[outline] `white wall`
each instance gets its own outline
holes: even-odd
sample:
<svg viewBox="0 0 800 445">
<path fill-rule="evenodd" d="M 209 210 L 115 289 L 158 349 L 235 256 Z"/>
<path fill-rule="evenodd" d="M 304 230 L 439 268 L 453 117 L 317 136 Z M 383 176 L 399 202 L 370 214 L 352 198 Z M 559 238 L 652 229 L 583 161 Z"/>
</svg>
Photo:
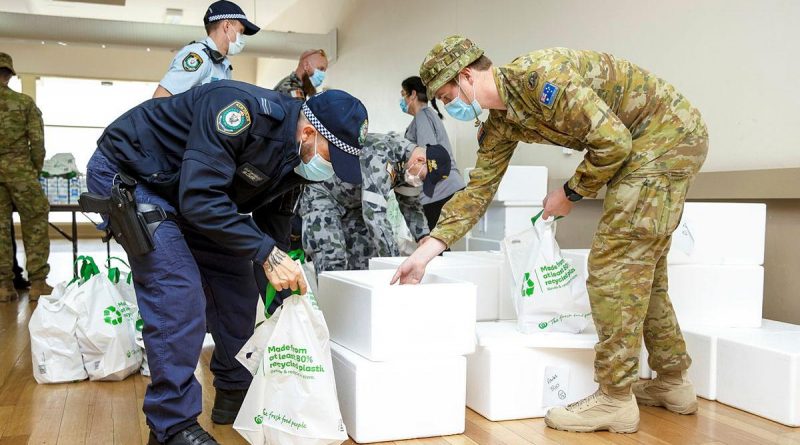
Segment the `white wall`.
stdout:
<svg viewBox="0 0 800 445">
<path fill-rule="evenodd" d="M 711 131 L 711 149 L 704 171 L 722 171 L 800 166 L 800 148 L 795 129 L 800 127 L 800 82 L 796 81 L 800 66 L 797 48 L 800 37 L 800 3 L 795 0 L 673 0 L 668 2 L 651 0 L 621 0 L 598 2 L 579 0 L 509 0 L 505 1 L 473 0 L 356 0 L 349 14 L 334 21 L 339 31 L 339 60 L 329 68 L 329 87 L 345 89 L 364 100 L 369 112 L 372 131 L 403 130 L 411 118 L 401 113 L 397 105 L 401 79 L 417 73 L 420 62 L 433 44 L 451 33 L 463 33 L 479 44 L 496 63 L 506 63 L 516 55 L 543 47 L 559 46 L 606 51 L 640 64 L 676 85 L 703 113 Z M 516 164 L 543 164 L 551 168 L 551 177 L 568 178 L 581 155 L 564 156 L 559 148 L 521 145 L 512 161 Z M 445 120 L 461 167 L 473 164 L 477 146 L 473 124 Z M 344 4 L 350 7 L 351 1 L 325 2 L 318 0 L 301 0 L 284 17 L 282 22 L 297 25 L 300 12 L 330 19 Z M 312 26 L 294 31 L 327 32 L 327 23 L 316 29 Z"/>
</svg>

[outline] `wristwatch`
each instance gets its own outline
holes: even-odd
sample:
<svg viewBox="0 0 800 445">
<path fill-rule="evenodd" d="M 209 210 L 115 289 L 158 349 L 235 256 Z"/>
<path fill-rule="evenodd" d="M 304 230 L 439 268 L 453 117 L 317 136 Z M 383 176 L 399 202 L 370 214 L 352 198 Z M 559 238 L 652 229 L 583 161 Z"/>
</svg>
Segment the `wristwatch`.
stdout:
<svg viewBox="0 0 800 445">
<path fill-rule="evenodd" d="M 570 202 L 575 202 L 579 201 L 584 198 L 583 197 L 583 196 L 578 193 L 570 188 L 568 184 L 569 183 L 564 183 L 563 187 L 567 198 Z"/>
</svg>

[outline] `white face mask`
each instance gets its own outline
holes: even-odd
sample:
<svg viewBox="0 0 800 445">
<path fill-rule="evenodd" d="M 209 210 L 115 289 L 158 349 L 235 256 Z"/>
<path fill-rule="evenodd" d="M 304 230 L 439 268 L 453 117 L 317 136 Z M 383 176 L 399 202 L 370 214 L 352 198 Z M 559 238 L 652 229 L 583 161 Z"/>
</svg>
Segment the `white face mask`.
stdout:
<svg viewBox="0 0 800 445">
<path fill-rule="evenodd" d="M 228 55 L 235 55 L 241 53 L 245 47 L 246 44 L 242 35 L 242 34 L 237 32 L 235 41 L 229 43 Z"/>
<path fill-rule="evenodd" d="M 425 164 L 420 164 L 420 168 L 418 169 L 416 174 L 411 174 L 411 168 L 406 168 L 404 176 L 406 183 L 413 187 L 419 187 L 423 185 L 423 180 L 420 175 L 422 168 Z"/>
</svg>

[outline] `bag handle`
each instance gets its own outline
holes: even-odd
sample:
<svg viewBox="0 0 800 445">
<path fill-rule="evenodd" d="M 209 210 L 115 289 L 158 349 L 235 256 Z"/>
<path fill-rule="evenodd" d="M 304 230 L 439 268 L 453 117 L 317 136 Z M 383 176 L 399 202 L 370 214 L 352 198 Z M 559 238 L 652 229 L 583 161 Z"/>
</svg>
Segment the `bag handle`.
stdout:
<svg viewBox="0 0 800 445">
<path fill-rule="evenodd" d="M 539 212 L 531 218 L 531 223 L 534 227 L 535 226 L 537 221 L 542 217 L 543 213 L 544 210 L 542 210 Z M 550 221 L 545 221 L 546 222 L 552 222 L 557 221 L 564 218 L 563 216 L 556 216 L 554 220 Z M 543 218 L 542 220 L 543 222 L 545 220 Z"/>
<path fill-rule="evenodd" d="M 119 267 L 111 267 L 111 260 L 116 260 L 125 265 L 128 269 L 128 274 L 126 280 L 126 284 L 130 285 L 132 282 L 132 272 L 130 266 L 126 261 L 121 258 L 115 256 L 107 257 L 106 264 L 107 269 L 108 267 L 108 277 L 111 282 L 118 284 L 121 273 Z"/>
<path fill-rule="evenodd" d="M 76 259 L 75 264 L 78 264 L 80 261 L 79 274 L 70 281 L 68 285 L 70 285 L 75 282 L 84 283 L 93 276 L 100 273 L 99 269 L 91 256 L 86 255 L 82 255 Z"/>
<path fill-rule="evenodd" d="M 268 283 L 265 290 L 264 303 L 265 306 L 264 313 L 267 320 L 273 315 L 267 311 L 274 300 L 277 292 L 272 284 Z M 303 249 L 295 249 L 287 253 L 290 259 L 297 261 L 300 265 L 305 263 L 305 253 Z M 300 295 L 299 289 L 292 292 L 292 295 Z"/>
</svg>

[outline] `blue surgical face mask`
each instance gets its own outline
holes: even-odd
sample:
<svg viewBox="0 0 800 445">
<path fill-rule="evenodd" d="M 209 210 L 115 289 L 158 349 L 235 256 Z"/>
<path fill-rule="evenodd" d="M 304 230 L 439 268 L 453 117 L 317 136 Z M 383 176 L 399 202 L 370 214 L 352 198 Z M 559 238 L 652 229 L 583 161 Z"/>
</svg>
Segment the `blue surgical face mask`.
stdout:
<svg viewBox="0 0 800 445">
<path fill-rule="evenodd" d="M 314 147 L 314 155 L 307 164 L 301 160 L 301 162 L 294 170 L 297 174 L 308 180 L 316 182 L 324 181 L 331 178 L 334 174 L 334 171 L 331 162 L 326 160 L 319 155 L 317 151 L 317 134 L 315 134 Z M 298 145 L 301 147 L 302 142 Z"/>
<path fill-rule="evenodd" d="M 309 78 L 310 81 L 315 88 L 319 88 L 322 84 L 324 81 L 326 77 L 326 72 L 319 69 L 315 69 L 314 72 Z"/>
<path fill-rule="evenodd" d="M 235 41 L 229 43 L 228 55 L 235 55 L 241 53 L 245 47 L 245 42 L 243 37 L 241 33 L 237 33 Z"/>
<path fill-rule="evenodd" d="M 399 101 L 399 105 L 402 112 L 404 113 L 408 113 L 408 104 L 405 99 L 404 97 L 401 97 Z"/>
<path fill-rule="evenodd" d="M 473 100 L 471 104 L 468 104 L 461 99 L 460 95 L 445 105 L 445 108 L 449 115 L 458 120 L 465 121 L 469 121 L 473 119 L 477 120 L 483 111 L 480 105 L 474 96 L 474 86 L 473 88 Z M 463 91 L 460 86 L 460 82 L 458 81 L 459 90 Z"/>
</svg>

